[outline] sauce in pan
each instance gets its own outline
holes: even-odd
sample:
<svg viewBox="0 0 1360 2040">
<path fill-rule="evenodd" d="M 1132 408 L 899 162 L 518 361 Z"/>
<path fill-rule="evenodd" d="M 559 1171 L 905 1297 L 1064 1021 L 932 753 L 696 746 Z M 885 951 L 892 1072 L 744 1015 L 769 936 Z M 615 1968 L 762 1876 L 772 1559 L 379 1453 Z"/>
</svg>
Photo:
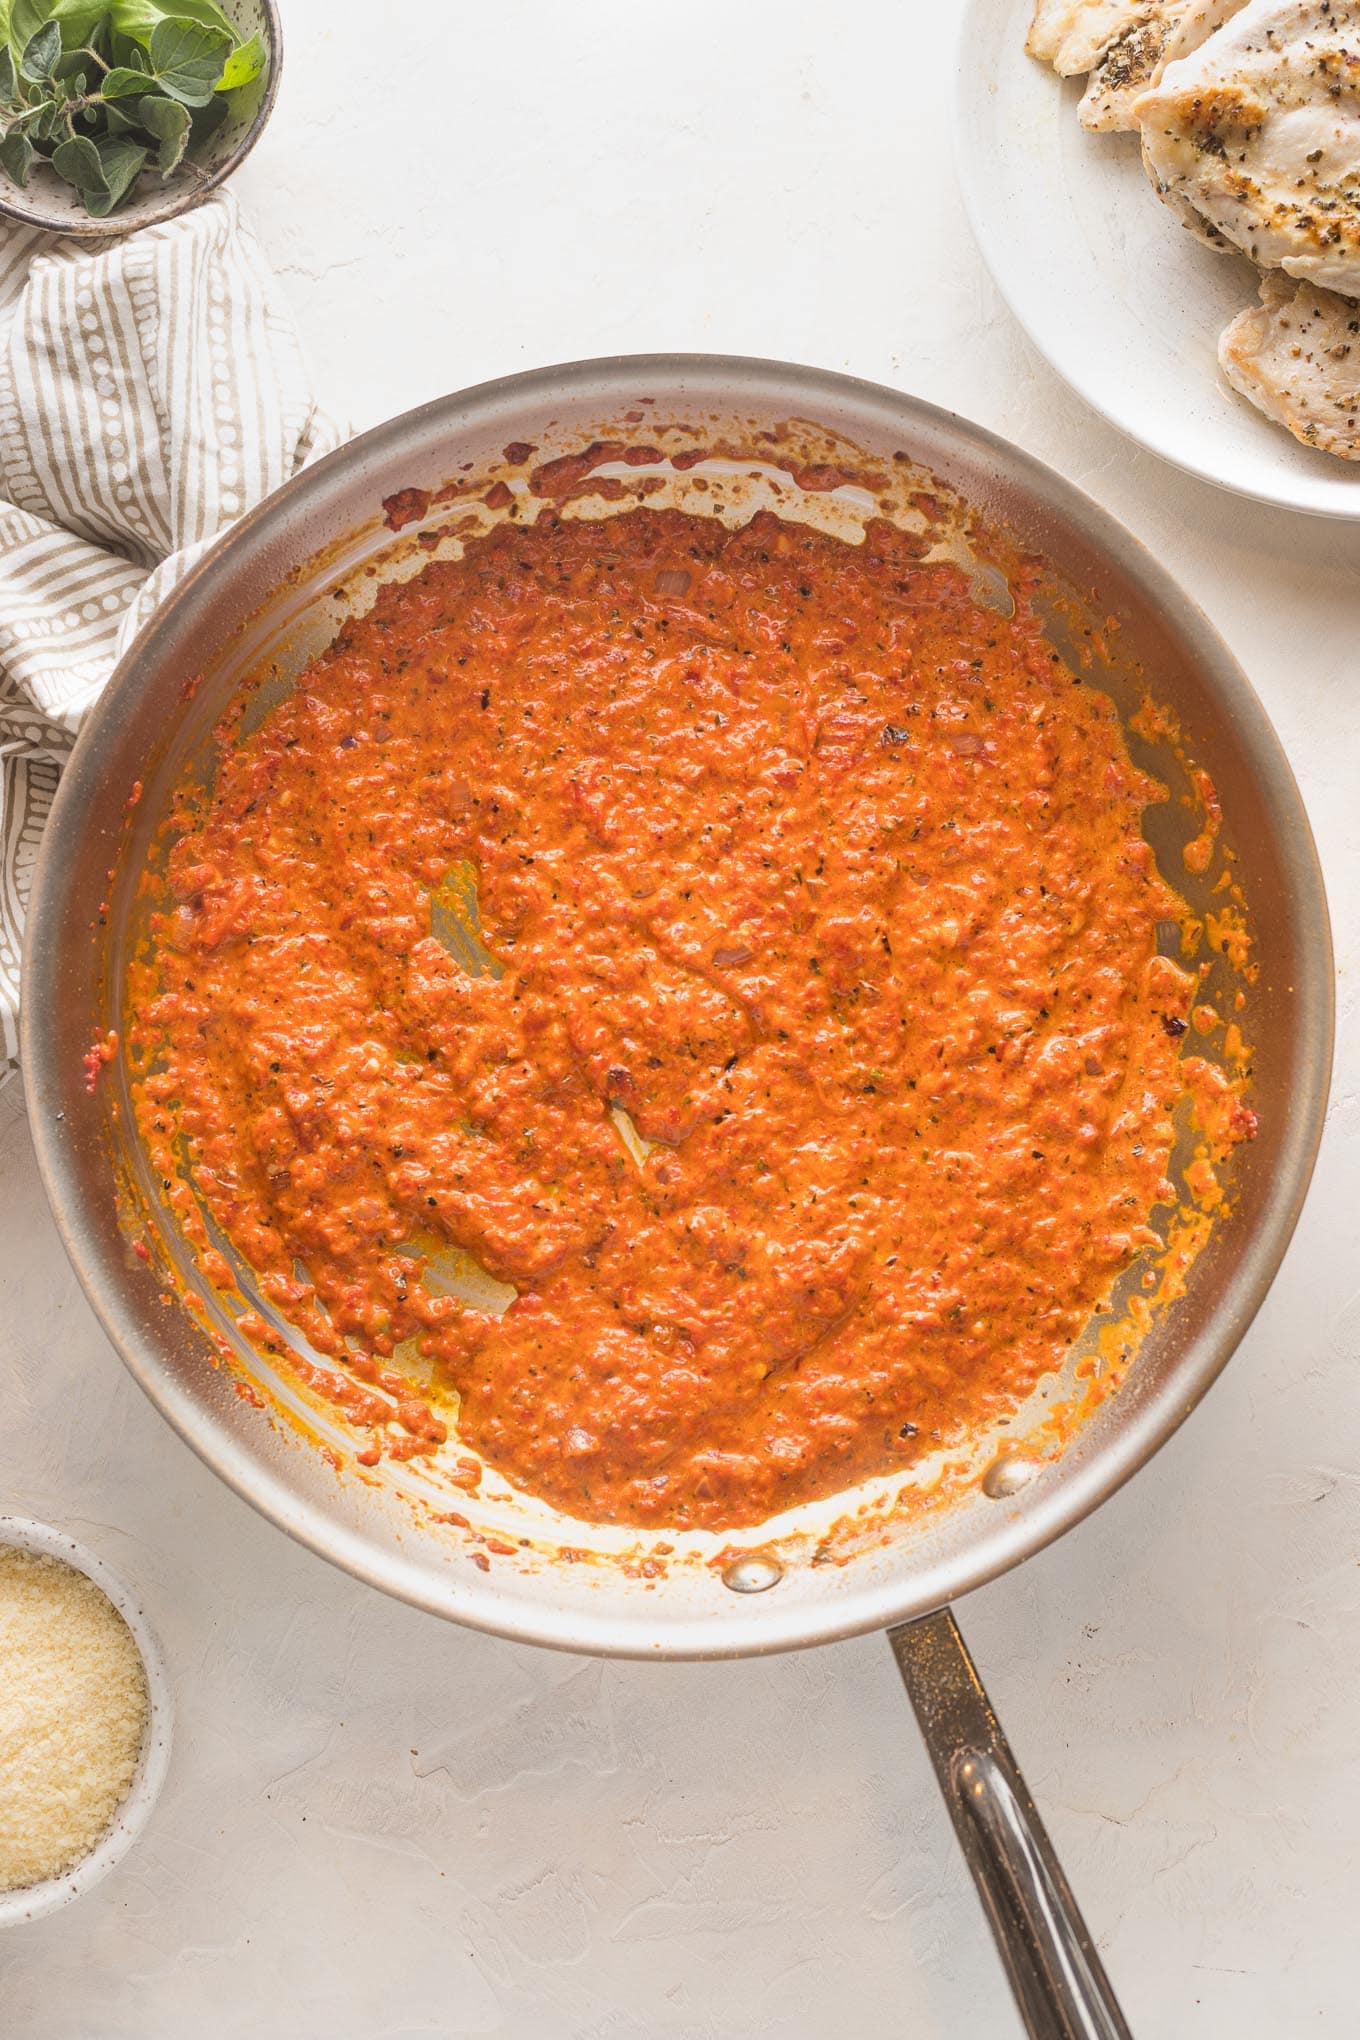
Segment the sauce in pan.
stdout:
<svg viewBox="0 0 1360 2040">
<path fill-rule="evenodd" d="M 179 795 L 166 907 L 129 985 L 140 1124 L 182 1213 L 184 1155 L 213 1217 L 281 1311 L 338 1365 L 326 1378 L 382 1451 L 433 1451 L 457 1393 L 457 1433 L 511 1479 L 572 1515 L 643 1525 L 734 1526 L 895 1469 L 1024 1399 L 1154 1233 L 1180 1100 L 1207 1086 L 1220 1146 L 1251 1132 L 1251 1116 L 1208 1064 L 1181 1055 L 1194 984 L 1157 950 L 1156 925 L 1186 910 L 1155 869 L 1139 820 L 1160 790 L 1131 765 L 1113 705 L 1058 660 L 1019 587 L 1013 618 L 978 604 L 965 575 L 883 521 L 857 547 L 763 513 L 738 533 L 679 512 L 637 509 L 606 519 L 510 527 L 380 596 L 250 734 L 229 716 L 215 786 Z M 455 1249 L 491 1277 L 474 1308 L 444 1280 Z M 397 1390 L 396 1433 L 375 1385 Z"/>
</svg>

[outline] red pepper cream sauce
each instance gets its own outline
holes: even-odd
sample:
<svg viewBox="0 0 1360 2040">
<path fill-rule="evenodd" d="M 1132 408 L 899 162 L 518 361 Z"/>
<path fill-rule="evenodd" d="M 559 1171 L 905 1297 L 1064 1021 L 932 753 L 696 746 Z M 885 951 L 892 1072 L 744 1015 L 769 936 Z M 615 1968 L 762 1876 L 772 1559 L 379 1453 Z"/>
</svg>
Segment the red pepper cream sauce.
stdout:
<svg viewBox="0 0 1360 2040">
<path fill-rule="evenodd" d="M 269 1299 L 330 1363 L 312 1374 L 371 1434 L 362 1460 L 433 1452 L 451 1431 L 514 1482 L 576 1517 L 639 1525 L 734 1526 L 892 1471 L 1013 1407 L 1049 1372 L 1143 1246 L 1154 1206 L 1168 1201 L 1173 1111 L 1193 1086 L 1179 1055 L 1193 982 L 1156 950 L 1156 923 L 1187 911 L 1155 869 L 1139 818 L 1161 790 L 1131 765 L 1113 705 L 1058 659 L 1024 597 L 1010 620 L 978 604 L 965 575 L 883 521 L 857 546 L 763 513 L 738 532 L 675 510 L 634 509 L 594 523 L 545 513 L 383 592 L 254 729 L 228 716 L 215 786 L 182 789 L 171 817 L 170 891 L 129 984 L 140 1127 L 184 1217 L 183 1155 L 200 1196 Z M 1229 1143 L 1252 1125 L 1236 1103 L 1218 1122 Z"/>
</svg>

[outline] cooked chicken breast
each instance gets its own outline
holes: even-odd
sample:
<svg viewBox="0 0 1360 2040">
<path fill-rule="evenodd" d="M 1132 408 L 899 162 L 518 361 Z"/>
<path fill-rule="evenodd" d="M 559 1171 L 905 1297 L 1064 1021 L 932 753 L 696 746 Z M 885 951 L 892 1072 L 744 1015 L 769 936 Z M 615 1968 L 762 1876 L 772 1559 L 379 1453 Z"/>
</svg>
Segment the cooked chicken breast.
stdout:
<svg viewBox="0 0 1360 2040">
<path fill-rule="evenodd" d="M 1227 380 L 1269 418 L 1285 426 L 1300 442 L 1347 460 L 1360 461 L 1360 303 L 1272 271 L 1262 278 L 1259 305 L 1245 310 L 1225 330 L 1219 343 L 1219 360 Z"/>
<path fill-rule="evenodd" d="M 1251 0 L 1190 54 L 1166 64 L 1159 83 L 1134 102 L 1146 166 L 1158 192 L 1179 210 L 1188 204 L 1215 230 L 1264 268 L 1276 268 L 1344 294 L 1360 295 L 1360 0 Z"/>
<path fill-rule="evenodd" d="M 1035 0 L 1034 15 L 1025 47 L 1030 55 L 1048 63 L 1062 76 L 1081 75 L 1091 70 L 1106 45 L 1115 37 L 1124 33 L 1148 12 L 1147 0 Z"/>
<path fill-rule="evenodd" d="M 1163 53 L 1163 66 L 1192 54 L 1214 33 L 1248 4 L 1248 0 L 1189 0 L 1189 4 L 1183 7 L 1176 22 L 1171 25 Z"/>
<path fill-rule="evenodd" d="M 1187 198 L 1175 193 L 1162 193 L 1162 197 L 1170 210 L 1176 214 L 1182 226 L 1197 239 L 1217 253 L 1239 256 L 1241 251 L 1205 218 Z"/>
<path fill-rule="evenodd" d="M 1139 96 L 1159 81 L 1166 64 L 1191 53 L 1245 4 L 1247 0 L 1148 0 L 1134 20 L 1105 45 L 1095 61 L 1079 109 L 1079 118 L 1087 129 L 1102 131 L 1131 131 L 1139 126 L 1132 107 Z"/>
</svg>

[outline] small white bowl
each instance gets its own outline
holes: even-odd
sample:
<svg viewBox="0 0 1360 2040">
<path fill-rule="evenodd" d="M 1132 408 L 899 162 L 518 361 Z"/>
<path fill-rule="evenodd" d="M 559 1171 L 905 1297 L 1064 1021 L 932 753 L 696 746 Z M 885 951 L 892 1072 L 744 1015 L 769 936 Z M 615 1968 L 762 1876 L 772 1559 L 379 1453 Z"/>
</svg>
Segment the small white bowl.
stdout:
<svg viewBox="0 0 1360 2040">
<path fill-rule="evenodd" d="M 144 1665 L 150 1706 L 142 1747 L 131 1784 L 107 1831 L 88 1854 L 59 1876 L 0 1894 L 0 1929 L 44 1916 L 89 1891 L 122 1859 L 146 1825 L 164 1783 L 170 1757 L 173 1704 L 171 1686 L 161 1649 L 145 1614 L 127 1583 L 96 1555 L 59 1530 L 33 1520 L 0 1514 L 0 1547 L 13 1547 L 62 1560 L 89 1578 L 105 1594 L 127 1624 Z"/>
</svg>

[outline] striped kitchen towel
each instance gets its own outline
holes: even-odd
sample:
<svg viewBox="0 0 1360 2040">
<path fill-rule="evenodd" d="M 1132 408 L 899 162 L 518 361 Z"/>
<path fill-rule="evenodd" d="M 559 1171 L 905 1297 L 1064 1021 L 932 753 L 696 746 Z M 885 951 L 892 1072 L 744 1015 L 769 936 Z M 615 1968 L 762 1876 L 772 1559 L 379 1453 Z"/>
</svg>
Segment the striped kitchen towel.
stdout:
<svg viewBox="0 0 1360 2040">
<path fill-rule="evenodd" d="M 122 654 L 164 594 L 228 524 L 343 436 L 316 404 L 294 325 L 253 236 L 230 195 L 220 195 L 178 220 L 98 243 L 67 241 L 0 224 L 0 1084 L 16 1069 L 21 939 L 33 864 L 60 772 L 84 717 Z"/>
</svg>

